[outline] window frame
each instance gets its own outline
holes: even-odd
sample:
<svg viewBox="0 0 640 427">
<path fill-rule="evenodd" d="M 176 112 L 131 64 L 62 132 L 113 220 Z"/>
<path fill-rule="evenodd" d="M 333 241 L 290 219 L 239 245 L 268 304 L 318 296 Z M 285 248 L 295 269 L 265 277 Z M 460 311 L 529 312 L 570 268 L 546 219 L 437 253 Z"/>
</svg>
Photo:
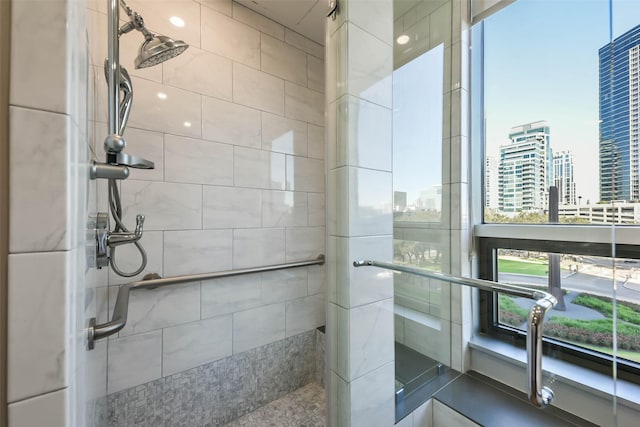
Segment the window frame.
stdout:
<svg viewBox="0 0 640 427">
<path fill-rule="evenodd" d="M 478 278 L 497 281 L 497 255 L 498 249 L 526 250 L 553 253 L 566 253 L 589 256 L 611 257 L 612 243 L 600 242 L 572 241 L 562 239 L 563 231 L 567 226 L 553 226 L 543 228 L 554 227 L 559 240 L 523 238 L 492 237 L 484 236 L 475 238 L 475 244 L 478 255 Z M 611 376 L 613 375 L 613 357 L 553 338 L 543 337 L 543 355 L 564 361 Z M 498 317 L 497 294 L 486 291 L 479 291 L 478 305 L 479 311 L 478 333 L 508 343 L 520 348 L 526 348 L 526 333 L 516 328 L 499 324 Z M 640 385 L 640 364 L 622 359 L 616 358 L 617 377 Z M 619 244 L 615 246 L 616 258 L 640 259 L 640 246 L 631 244 Z M 594 226 L 569 226 L 567 227 L 581 229 L 585 234 Z M 626 227 L 635 235 L 640 230 L 636 227 Z M 511 231 L 519 226 L 510 224 Z M 512 236 L 519 236 L 516 231 Z"/>
</svg>

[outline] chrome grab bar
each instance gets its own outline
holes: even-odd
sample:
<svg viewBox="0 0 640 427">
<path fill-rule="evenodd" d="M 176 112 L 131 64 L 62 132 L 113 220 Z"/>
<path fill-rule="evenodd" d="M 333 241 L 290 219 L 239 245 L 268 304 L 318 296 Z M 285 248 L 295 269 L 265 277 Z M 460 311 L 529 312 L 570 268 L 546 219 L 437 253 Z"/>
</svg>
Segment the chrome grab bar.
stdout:
<svg viewBox="0 0 640 427">
<path fill-rule="evenodd" d="M 103 339 L 120 331 L 126 325 L 128 310 L 129 295 L 131 291 L 138 289 L 154 289 L 159 287 L 227 277 L 285 269 L 316 265 L 323 265 L 325 261 L 325 255 L 319 255 L 317 259 L 312 260 L 234 270 L 161 278 L 155 278 L 148 280 L 135 281 L 122 285 L 119 289 L 111 321 L 101 324 L 96 324 L 96 317 L 90 319 L 87 333 L 88 349 L 93 350 L 96 340 Z"/>
<path fill-rule="evenodd" d="M 399 265 L 390 263 L 367 260 L 353 261 L 354 267 L 372 266 L 419 276 L 477 288 L 486 291 L 501 293 L 519 297 L 523 297 L 537 300 L 528 315 L 527 333 L 526 338 L 527 361 L 528 399 L 536 407 L 543 408 L 549 405 L 555 396 L 550 388 L 542 385 L 542 327 L 545 314 L 557 304 L 556 298 L 547 292 L 485 280 L 459 277 L 443 273 L 431 271 L 424 269 Z"/>
</svg>

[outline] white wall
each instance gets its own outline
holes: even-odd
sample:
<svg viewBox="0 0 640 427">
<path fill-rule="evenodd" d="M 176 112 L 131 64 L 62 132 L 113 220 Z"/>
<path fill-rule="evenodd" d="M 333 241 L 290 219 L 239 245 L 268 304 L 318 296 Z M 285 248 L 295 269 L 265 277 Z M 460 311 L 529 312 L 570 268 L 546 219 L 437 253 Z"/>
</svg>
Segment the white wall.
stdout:
<svg viewBox="0 0 640 427">
<path fill-rule="evenodd" d="M 142 38 L 137 32 L 121 36 L 121 62 L 133 77 L 134 97 L 131 118 L 124 135 L 128 144 L 125 151 L 156 162 L 153 171 L 135 171 L 121 184 L 125 224 L 133 228 L 138 212 L 147 215 L 142 241 L 149 258 L 148 266 L 138 278 L 151 271 L 167 276 L 227 270 L 315 258 L 324 251 L 324 48 L 232 1 L 182 1 L 132 1 L 128 4 L 144 17 L 149 29 L 186 41 L 191 46 L 184 54 L 159 66 L 135 71 L 132 62 Z M 131 293 L 127 326 L 98 351 L 108 351 L 108 379 L 98 387 L 112 393 L 297 334 L 325 324 L 324 267 L 311 267 Z M 102 65 L 106 52 L 106 2 L 97 2 L 88 11 L 93 76 L 92 99 L 93 143 L 96 159 L 104 161 L 102 142 L 106 134 L 106 87 Z M 118 284 L 129 281 L 103 269 L 91 277 L 100 314 L 98 320 L 103 323 L 114 304 Z M 139 257 L 131 245 L 117 250 L 116 258 L 123 271 L 135 270 Z M 106 187 L 100 182 L 96 193 L 98 210 L 106 211 Z M 169 23 L 169 16 L 180 16 L 187 24 L 180 29 Z"/>
<path fill-rule="evenodd" d="M 11 27 L 10 161 L 10 231 L 8 326 L 8 393 L 10 426 L 40 425 L 57 426 L 74 425 L 83 421 L 84 341 L 83 331 L 84 323 L 84 233 L 86 193 L 86 101 L 86 39 L 83 35 L 85 11 L 78 1 L 13 1 Z"/>
</svg>

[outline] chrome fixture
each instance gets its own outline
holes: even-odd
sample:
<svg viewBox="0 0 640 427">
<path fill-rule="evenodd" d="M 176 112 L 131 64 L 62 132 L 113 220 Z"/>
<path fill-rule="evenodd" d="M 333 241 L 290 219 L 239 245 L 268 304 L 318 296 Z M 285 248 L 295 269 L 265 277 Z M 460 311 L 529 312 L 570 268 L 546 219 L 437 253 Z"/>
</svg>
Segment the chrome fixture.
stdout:
<svg viewBox="0 0 640 427">
<path fill-rule="evenodd" d="M 146 276 L 143 280 L 133 282 L 123 285 L 119 288 L 113 313 L 109 322 L 101 324 L 96 324 L 96 318 L 91 318 L 89 324 L 87 332 L 87 344 L 89 351 L 94 348 L 96 340 L 103 339 L 120 331 L 126 325 L 128 310 L 129 295 L 131 291 L 139 289 L 154 289 L 159 287 L 241 275 L 265 272 L 277 270 L 295 268 L 316 265 L 323 265 L 325 262 L 325 256 L 321 254 L 314 260 L 295 262 L 283 264 L 200 274 L 178 276 L 174 277 L 162 278 L 154 272 Z"/>
<path fill-rule="evenodd" d="M 536 301 L 529 313 L 528 319 L 526 340 L 527 358 L 528 397 L 530 402 L 538 408 L 546 408 L 554 398 L 554 392 L 549 388 L 542 385 L 542 327 L 545 314 L 557 304 L 556 298 L 549 293 L 533 289 L 529 289 L 513 285 L 494 282 L 486 280 L 464 278 L 418 268 L 371 260 L 353 261 L 353 267 L 372 266 L 394 271 L 407 273 L 427 278 L 445 281 L 450 283 L 474 287 L 485 291 L 502 293 L 518 297 L 530 298 Z"/>
<path fill-rule="evenodd" d="M 129 175 L 129 168 L 153 169 L 155 165 L 151 161 L 125 153 L 126 141 L 123 136 L 130 113 L 133 99 L 132 81 L 126 69 L 120 66 L 119 55 L 119 39 L 121 35 L 136 30 L 142 33 L 145 38 L 134 61 L 136 69 L 157 65 L 182 53 L 190 46 L 184 42 L 153 33 L 146 29 L 143 18 L 126 4 L 124 0 L 108 0 L 108 55 L 104 65 L 105 76 L 108 84 L 108 134 L 104 141 L 104 147 L 106 154 L 106 163 L 93 162 L 90 168 L 90 179 L 109 179 L 109 209 L 115 223 L 113 231 L 109 231 L 107 213 L 101 213 L 97 215 L 100 219 L 107 218 L 106 237 L 102 221 L 99 227 L 95 220 L 90 219 L 96 239 L 96 255 L 91 263 L 98 268 L 106 266 L 105 260 L 109 260 L 114 273 L 124 277 L 131 277 L 141 273 L 147 265 L 146 253 L 139 241 L 142 238 L 144 215 L 137 215 L 135 232 L 130 232 L 123 223 L 121 201 L 117 181 L 126 179 Z M 116 247 L 132 242 L 141 254 L 141 265 L 134 272 L 122 272 L 115 261 Z M 120 7 L 124 8 L 130 21 L 119 27 L 119 15 Z"/>
<path fill-rule="evenodd" d="M 338 0 L 328 0 L 328 6 L 329 8 L 326 16 L 331 18 L 334 22 L 336 20 L 337 14 L 339 11 L 339 7 Z"/>
<path fill-rule="evenodd" d="M 143 18 L 129 7 L 123 0 L 119 1 L 129 17 L 130 21 L 120 28 L 120 34 L 125 34 L 135 29 L 144 35 L 145 40 L 140 47 L 138 55 L 134 60 L 134 64 L 136 69 L 144 68 L 156 65 L 177 56 L 185 51 L 190 46 L 182 40 L 174 40 L 169 37 L 152 33 L 146 29 Z"/>
</svg>

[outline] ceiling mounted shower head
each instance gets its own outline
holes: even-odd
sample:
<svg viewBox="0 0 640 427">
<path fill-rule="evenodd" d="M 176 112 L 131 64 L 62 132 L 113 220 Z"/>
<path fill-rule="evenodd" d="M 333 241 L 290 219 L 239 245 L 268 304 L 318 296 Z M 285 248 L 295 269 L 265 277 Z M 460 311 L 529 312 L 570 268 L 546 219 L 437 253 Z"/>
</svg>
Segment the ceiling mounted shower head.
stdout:
<svg viewBox="0 0 640 427">
<path fill-rule="evenodd" d="M 175 57 L 184 52 L 189 46 L 188 44 L 180 40 L 174 40 L 170 37 L 159 35 L 154 35 L 150 38 L 146 36 L 146 39 L 140 47 L 138 55 L 134 60 L 135 68 L 139 69 L 153 66 Z"/>
</svg>

